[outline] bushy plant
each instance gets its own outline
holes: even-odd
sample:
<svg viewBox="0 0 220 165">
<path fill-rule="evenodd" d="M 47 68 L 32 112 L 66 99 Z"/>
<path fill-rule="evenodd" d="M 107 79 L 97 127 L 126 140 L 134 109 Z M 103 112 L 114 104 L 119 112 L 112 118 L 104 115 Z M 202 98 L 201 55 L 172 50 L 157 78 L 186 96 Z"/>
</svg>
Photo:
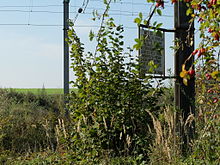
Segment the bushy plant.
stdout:
<svg viewBox="0 0 220 165">
<path fill-rule="evenodd" d="M 49 96 L 43 95 L 23 94 L 12 91 L 0 90 L 0 152 L 4 153 L 7 151 L 11 153 L 22 153 L 27 154 L 31 152 L 41 151 L 47 149 L 55 150 L 58 142 L 57 137 L 56 126 L 58 123 L 57 119 L 62 116 L 58 113 L 62 110 L 60 104 L 61 100 L 50 98 Z"/>
<path fill-rule="evenodd" d="M 25 165 L 44 165 L 44 164 L 51 165 L 55 165 L 53 164 L 60 165 L 70 165 L 75 163 L 71 162 L 71 159 L 68 158 L 68 153 L 55 152 L 50 150 L 48 150 L 44 152 L 37 152 L 31 153 L 27 156 L 23 156 L 23 155 L 17 157 L 9 160 L 7 160 L 7 164 Z"/>
<path fill-rule="evenodd" d="M 146 111 L 148 109 L 155 112 L 159 109 L 157 105 L 157 93 L 152 89 L 148 78 L 140 78 L 139 73 L 139 64 L 130 53 L 124 53 L 123 30 L 123 26 L 116 26 L 112 18 L 109 18 L 101 28 L 97 36 L 93 33 L 90 34 L 91 39 L 95 36 L 98 42 L 95 54 L 90 53 L 92 52 L 85 53 L 83 46 L 76 34 L 73 27 L 69 32 L 69 42 L 71 49 L 72 66 L 76 79 L 71 83 L 78 89 L 77 94 L 73 91 L 70 96 L 69 107 L 73 123 L 72 133 L 70 137 L 71 145 L 73 152 L 73 160 L 79 163 L 85 163 L 98 164 L 103 159 L 107 164 L 111 162 L 111 158 L 133 156 L 134 158 L 139 157 L 147 159 L 148 149 L 151 140 L 151 134 L 148 132 L 151 125 L 151 119 Z M 136 161 L 141 162 L 144 159 Z"/>
<path fill-rule="evenodd" d="M 220 163 L 220 117 L 219 119 L 220 113 L 220 104 L 218 100 L 219 96 L 220 89 L 219 82 L 213 79 L 207 79 L 206 75 L 207 71 L 206 72 L 207 68 L 201 68 L 198 70 L 196 88 L 197 99 L 196 100 L 196 116 L 195 120 L 196 126 L 196 138 L 193 144 L 192 149 L 192 154 L 185 160 L 189 164 L 211 164 L 216 165 Z"/>
<path fill-rule="evenodd" d="M 220 163 L 220 147 L 220 118 L 219 120 L 220 113 L 219 111 L 220 107 L 219 101 L 214 99 L 219 98 L 219 94 L 220 88 L 219 83 L 211 79 L 207 79 L 206 74 L 206 69 L 200 68 L 196 76 L 196 111 L 195 115 L 190 115 L 186 123 L 180 122 L 183 126 L 191 122 L 195 122 L 196 129 L 195 134 L 195 138 L 189 144 L 192 152 L 188 152 L 184 157 L 181 153 L 181 144 L 179 140 L 178 132 L 175 131 L 176 125 L 175 127 L 176 121 L 181 121 L 176 114 L 177 110 L 176 110 L 171 107 L 164 109 L 158 117 L 151 115 L 153 119 L 154 127 L 156 134 L 153 145 L 152 144 L 150 155 L 150 163 L 153 164 L 193 164 L 211 164 L 216 165 Z"/>
</svg>

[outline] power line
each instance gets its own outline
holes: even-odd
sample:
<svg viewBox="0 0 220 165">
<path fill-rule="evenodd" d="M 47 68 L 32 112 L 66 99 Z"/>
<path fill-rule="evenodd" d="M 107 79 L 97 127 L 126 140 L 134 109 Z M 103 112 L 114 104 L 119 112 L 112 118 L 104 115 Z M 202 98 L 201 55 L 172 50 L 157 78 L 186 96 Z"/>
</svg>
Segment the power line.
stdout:
<svg viewBox="0 0 220 165">
<path fill-rule="evenodd" d="M 11 23 L 7 23 L 3 24 L 5 23 L 0 23 L 0 26 L 29 26 L 44 27 L 61 27 L 64 25 L 58 24 L 35 24 L 31 23 L 33 24 L 19 23 L 13 23 L 9 24 Z M 76 25 L 73 27 L 87 28 L 89 27 L 94 28 L 98 28 L 101 26 L 97 25 Z M 124 28 L 129 29 L 137 29 L 137 27 L 135 26 L 123 26 Z"/>
<path fill-rule="evenodd" d="M 30 23 L 30 17 L 31 13 L 43 13 L 60 14 L 64 12 L 60 11 L 42 10 L 33 10 L 33 8 L 48 7 L 60 7 L 63 5 L 35 5 L 33 4 L 33 0 L 30 0 L 30 5 L 22 5 L 4 6 L 0 6 L 0 8 L 21 8 L 28 7 L 29 9 L 30 10 L 12 9 L 0 9 L 0 12 L 20 12 L 29 13 L 28 22 L 23 24 L 21 23 L 1 23 L 0 26 L 30 26 L 49 27 L 60 27 L 63 25 L 59 24 L 38 24 Z M 134 17 L 134 15 L 138 15 L 139 12 L 124 10 L 110 9 L 109 14 L 115 16 L 121 16 Z M 85 0 L 84 0 L 82 5 L 81 8 L 85 8 L 84 9 L 82 14 L 90 15 L 93 13 L 91 12 L 85 12 L 86 9 L 99 10 L 106 10 L 103 8 L 101 8 L 87 7 L 89 2 L 89 0 Z M 133 1 L 131 2 L 120 2 L 121 4 L 125 3 L 127 4 L 138 5 L 142 4 L 143 5 L 151 5 L 153 4 L 138 3 L 134 3 Z M 94 25 L 76 25 L 75 27 L 98 27 L 100 26 Z M 76 14 L 75 19 L 76 20 L 79 14 L 77 11 L 74 11 L 69 13 Z M 160 15 L 156 15 L 154 16 L 165 17 L 169 17 L 173 18 L 173 16 L 171 15 L 166 15 L 158 16 Z M 129 29 L 135 29 L 138 27 L 132 27 L 124 26 L 124 28 Z M 102 0 L 90 0 L 91 1 L 98 1 L 102 2 Z M 71 4 L 71 7 L 81 7 L 79 6 L 72 6 Z M 145 15 L 149 13 L 143 13 Z M 116 13 L 119 12 L 121 13 Z"/>
<path fill-rule="evenodd" d="M 82 5 L 81 8 L 82 9 L 84 14 L 85 14 L 85 11 L 88 5 L 89 1 L 90 0 L 84 0 Z M 75 25 L 75 21 L 76 23 L 78 16 L 79 18 L 79 14 L 82 13 L 78 11 L 75 16 L 75 17 L 73 21 L 73 25 Z M 70 13 L 71 13 L 71 12 L 70 11 Z"/>
<path fill-rule="evenodd" d="M 84 13 L 88 5 L 90 0 L 84 0 L 82 7 L 84 7 L 83 11 Z"/>
<path fill-rule="evenodd" d="M 11 9 L 7 10 L 9 9 L 5 10 L 0 10 L 0 12 L 20 12 L 31 13 L 31 12 L 35 13 L 33 12 L 38 13 L 55 13 L 59 14 L 63 12 L 58 11 L 54 11 L 42 10 L 23 10 Z"/>
<path fill-rule="evenodd" d="M 57 26 L 62 26 L 64 25 L 54 24 L 35 24 L 21 23 L 0 23 L 0 26 L 54 26 L 59 27 Z"/>
<path fill-rule="evenodd" d="M 0 8 L 16 8 L 14 7 L 19 8 L 23 8 L 30 7 L 30 5 L 0 5 Z M 116 3 L 127 4 L 140 5 L 144 5 L 142 6 L 146 5 L 150 5 L 149 6 L 153 4 L 147 3 L 143 3 L 127 2 L 114 2 Z M 62 7 L 62 5 L 34 5 L 32 6 L 37 8 L 41 7 Z M 92 3 L 94 1 L 103 2 L 102 0 L 91 0 Z M 71 5 L 71 7 L 78 7 L 80 6 Z M 171 5 L 167 5 L 167 7 L 174 7 Z"/>
<path fill-rule="evenodd" d="M 34 6 L 30 5 L 0 5 L 0 8 L 27 8 L 31 7 L 36 8 L 40 8 L 43 7 L 41 8 L 48 7 L 62 7 L 62 5 L 32 5 Z"/>
<path fill-rule="evenodd" d="M 127 5 L 125 4 L 138 5 L 138 6 L 141 5 L 148 5 L 149 6 L 153 4 L 151 3 L 145 3 L 131 2 L 125 2 L 119 1 L 121 2 L 115 2 L 112 4 L 117 3 L 123 4 Z M 91 0 L 91 2 L 103 2 L 103 0 Z M 171 5 L 166 5 L 166 7 L 174 7 Z M 164 2 L 167 3 L 169 2 Z"/>
<path fill-rule="evenodd" d="M 30 5 L 29 9 L 31 12 L 29 12 L 28 17 L 28 25 L 30 23 L 31 13 L 33 8 L 33 0 L 30 0 Z"/>
<path fill-rule="evenodd" d="M 139 11 L 135 11 L 137 12 L 133 11 L 134 12 L 126 10 L 125 10 L 111 9 L 110 7 L 109 11 L 115 11 L 125 13 L 132 13 L 139 14 Z M 94 8 L 90 7 L 87 7 L 87 9 L 96 10 L 106 10 L 103 8 L 96 8 L 92 7 Z M 79 6 L 70 6 L 73 7 L 81 7 Z"/>
<path fill-rule="evenodd" d="M 55 14 L 59 14 L 64 13 L 60 11 L 56 11 L 42 10 L 23 10 L 11 9 L 7 10 L 9 9 L 5 10 L 0 10 L 0 12 L 17 12 L 32 13 L 48 13 Z M 109 11 L 110 15 L 114 15 L 118 16 L 122 15 L 123 16 L 134 16 L 134 14 L 138 14 L 140 12 L 131 12 L 127 11 L 128 14 L 124 13 L 111 13 L 111 10 Z M 166 15 L 158 16 L 160 15 L 156 15 L 154 16 L 163 17 L 174 17 L 171 15 Z M 91 15 L 93 13 L 91 12 L 86 12 L 84 13 L 81 14 Z M 75 14 L 79 13 L 75 11 L 69 13 Z M 148 13 L 144 13 L 142 14 L 146 14 Z M 120 11 L 119 9 L 118 11 Z"/>
<path fill-rule="evenodd" d="M 0 26 L 23 26 L 38 27 L 61 27 L 64 25 L 58 24 L 38 24 L 30 23 L 32 24 L 22 23 L 0 23 Z M 73 27 L 82 28 L 100 28 L 100 26 L 98 25 L 76 25 Z M 123 26 L 123 28 L 128 29 L 135 29 L 136 31 L 137 27 L 137 26 Z M 194 29 L 197 30 L 199 29 Z"/>
<path fill-rule="evenodd" d="M 62 5 L 39 5 L 35 6 L 37 5 L 29 6 L 31 5 L 27 5 L 25 6 L 0 6 L 0 8 L 31 8 L 29 7 L 36 8 L 41 8 L 56 7 L 62 7 Z M 127 10 L 123 10 L 111 9 L 110 7 L 110 11 L 115 11 L 128 13 L 132 13 L 132 12 Z M 103 8 L 87 7 L 87 9 L 96 10 L 106 10 Z M 72 5 L 69 7 L 74 8 L 79 8 L 83 6 L 76 5 Z"/>
</svg>

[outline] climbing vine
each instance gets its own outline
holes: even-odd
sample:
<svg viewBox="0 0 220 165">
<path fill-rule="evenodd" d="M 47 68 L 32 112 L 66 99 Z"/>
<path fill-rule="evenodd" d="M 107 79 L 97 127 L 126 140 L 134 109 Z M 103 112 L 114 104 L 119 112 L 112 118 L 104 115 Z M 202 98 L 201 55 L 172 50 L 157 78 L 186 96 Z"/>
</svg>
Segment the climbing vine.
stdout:
<svg viewBox="0 0 220 165">
<path fill-rule="evenodd" d="M 201 80 L 205 84 L 209 84 L 209 92 L 212 91 L 218 95 L 213 98 L 211 98 L 213 103 L 218 102 L 220 91 L 219 82 L 220 84 L 220 66 L 219 68 L 220 62 L 220 29 L 220 0 L 171 0 L 171 4 L 179 3 L 179 1 L 186 4 L 188 8 L 186 14 L 187 16 L 191 16 L 191 20 L 189 22 L 192 27 L 193 22 L 198 23 L 199 29 L 195 31 L 200 33 L 198 37 L 202 40 L 199 44 L 186 60 L 182 67 L 182 71 L 179 76 L 183 79 L 183 83 L 188 86 L 188 80 L 195 77 L 197 80 Z M 151 25 L 159 29 L 162 25 L 161 23 L 153 22 L 151 19 L 153 14 L 156 13 L 162 16 L 162 11 L 166 6 L 164 0 L 148 0 L 149 3 L 152 3 L 152 9 L 147 19 L 143 19 L 142 13 L 139 13 L 139 16 L 133 21 L 139 25 L 142 23 L 146 25 Z M 134 48 L 140 49 L 141 45 L 141 39 L 137 39 Z M 190 67 L 186 67 L 193 57 L 195 59 L 194 63 Z M 175 51 L 179 49 L 178 44 L 179 41 L 175 41 L 175 47 L 173 47 Z M 194 41 L 190 40 L 189 44 Z M 196 71 L 194 68 L 195 65 Z"/>
</svg>

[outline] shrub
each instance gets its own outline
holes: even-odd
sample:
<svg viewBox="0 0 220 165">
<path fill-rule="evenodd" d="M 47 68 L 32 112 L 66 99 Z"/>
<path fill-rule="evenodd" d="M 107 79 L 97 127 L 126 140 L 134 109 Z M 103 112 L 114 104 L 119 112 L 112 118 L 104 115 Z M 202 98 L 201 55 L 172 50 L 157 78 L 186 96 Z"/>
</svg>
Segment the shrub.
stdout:
<svg viewBox="0 0 220 165">
<path fill-rule="evenodd" d="M 157 104 L 157 100 L 159 93 L 152 90 L 149 79 L 145 77 L 140 78 L 139 73 L 140 66 L 129 53 L 124 53 L 123 44 L 123 27 L 115 25 L 111 17 L 106 23 L 105 27 L 102 26 L 97 37 L 98 41 L 97 49 L 94 55 L 91 53 L 85 54 L 82 45 L 73 28 L 69 32 L 69 41 L 71 48 L 72 67 L 76 76 L 76 80 L 72 82 L 74 87 L 78 89 L 77 93 L 72 92 L 70 97 L 69 108 L 72 112 L 71 115 L 73 122 L 72 132 L 70 138 L 74 161 L 80 163 L 85 163 L 98 164 L 102 159 L 109 164 L 114 157 L 133 157 L 136 163 L 147 159 L 148 149 L 151 142 L 151 134 L 148 132 L 151 125 L 151 119 L 146 111 L 148 109 L 155 112 L 159 109 Z M 139 157 L 143 158 L 138 160 Z"/>
<path fill-rule="evenodd" d="M 24 94 L 13 92 L 15 91 L 0 90 L 0 152 L 4 152 L 8 150 L 13 153 L 28 153 L 30 152 L 41 151 L 45 149 L 50 149 L 55 150 L 57 146 L 56 126 L 58 123 L 59 112 L 61 112 L 61 107 L 60 100 L 44 95 L 38 95 L 38 96 L 31 94 Z"/>
</svg>

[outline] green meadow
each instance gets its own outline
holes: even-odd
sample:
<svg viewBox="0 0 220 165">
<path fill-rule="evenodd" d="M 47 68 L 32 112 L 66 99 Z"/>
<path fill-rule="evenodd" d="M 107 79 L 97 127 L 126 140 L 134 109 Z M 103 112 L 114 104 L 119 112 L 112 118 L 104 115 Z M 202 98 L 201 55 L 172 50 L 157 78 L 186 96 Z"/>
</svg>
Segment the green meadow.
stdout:
<svg viewBox="0 0 220 165">
<path fill-rule="evenodd" d="M 44 88 L 46 89 L 42 88 L 14 88 L 11 90 L 13 90 L 20 93 L 27 93 L 40 94 L 44 92 L 47 94 L 63 94 L 63 89 L 61 88 Z"/>
<path fill-rule="evenodd" d="M 42 88 L 12 88 L 12 90 L 13 90 L 20 93 L 27 93 L 40 94 L 45 93 L 49 95 L 62 95 L 63 93 L 63 89 L 61 88 L 44 88 L 46 89 Z M 70 89 L 70 91 L 74 91 L 77 89 Z"/>
</svg>

